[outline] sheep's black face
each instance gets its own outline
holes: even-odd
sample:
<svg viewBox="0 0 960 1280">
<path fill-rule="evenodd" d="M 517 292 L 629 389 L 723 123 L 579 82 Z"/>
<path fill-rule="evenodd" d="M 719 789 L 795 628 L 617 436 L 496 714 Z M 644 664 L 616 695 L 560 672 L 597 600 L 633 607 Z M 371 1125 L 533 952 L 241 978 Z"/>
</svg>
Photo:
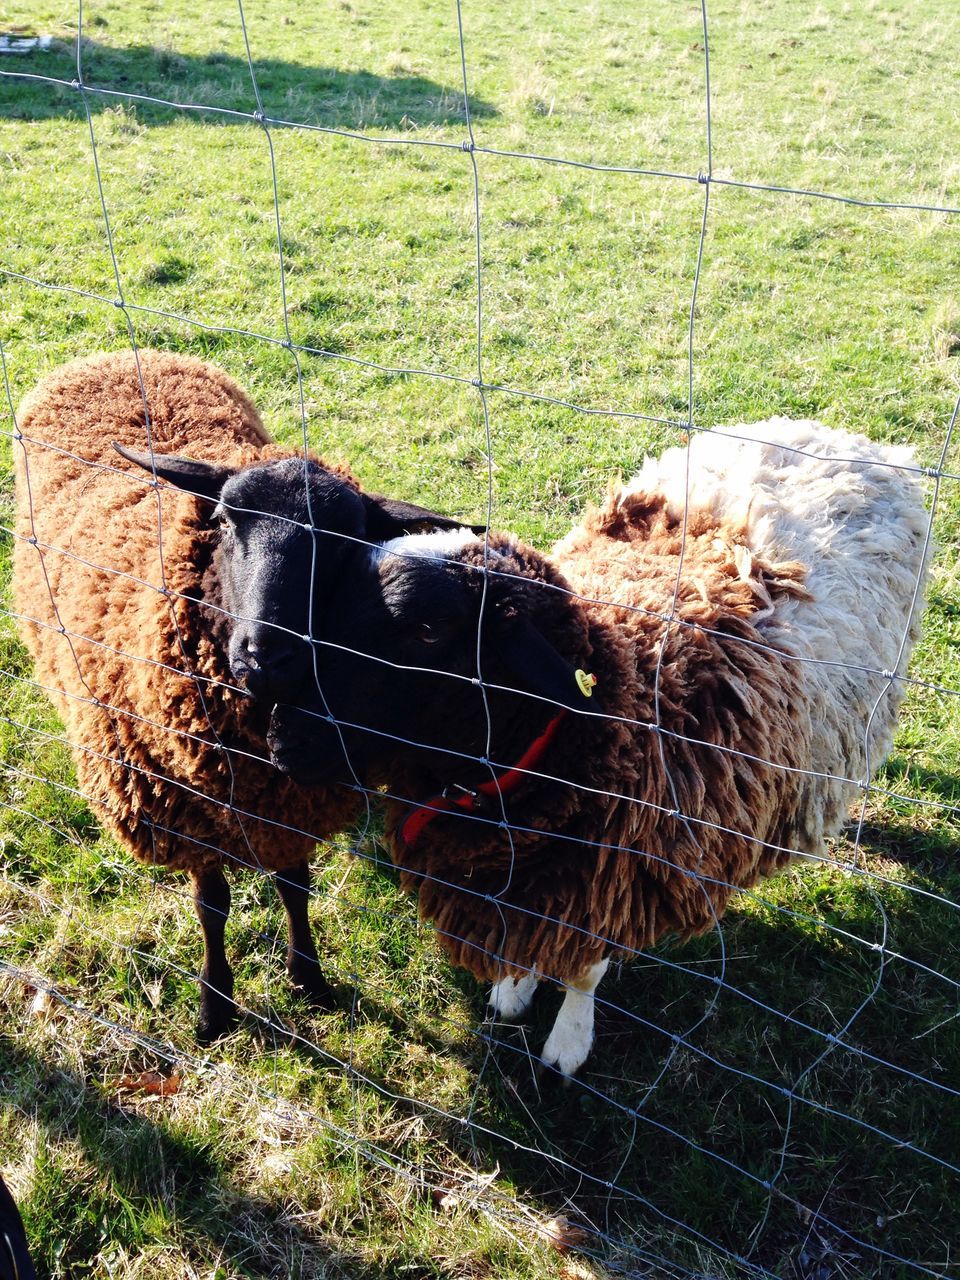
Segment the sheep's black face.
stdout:
<svg viewBox="0 0 960 1280">
<path fill-rule="evenodd" d="M 463 755 L 479 757 L 487 751 L 488 707 L 499 730 L 516 722 L 536 725 L 555 711 L 543 698 L 574 706 L 582 703 L 572 666 L 543 634 L 544 614 L 569 612 L 569 602 L 536 580 L 497 573 L 484 576 L 475 563 L 455 559 L 465 540 L 454 535 L 425 540 L 435 552 L 424 556 L 420 539 L 407 539 L 368 555 L 336 592 L 320 632 L 314 680 L 297 696 L 297 705 L 279 705 L 273 713 L 269 741 L 275 764 L 305 784 L 389 775 L 391 762 L 415 757 L 418 770 L 442 779 L 463 773 Z M 477 678 L 478 642 L 483 680 L 487 685 L 486 698 Z"/>
<path fill-rule="evenodd" d="M 233 616 L 228 655 L 232 675 L 256 695 L 278 699 L 290 696 L 309 674 L 312 666 L 311 635 L 316 634 L 320 615 L 346 563 L 367 536 L 366 505 L 360 494 L 340 477 L 311 462 L 292 459 L 240 471 L 225 483 L 213 515 L 221 530 L 218 561 L 223 597 L 220 603 Z"/>
<path fill-rule="evenodd" d="M 370 766 L 390 754 L 398 737 L 418 740 L 444 701 L 476 703 L 475 712 L 483 711 L 479 691 L 472 686 L 469 639 L 470 594 L 457 567 L 409 562 L 384 552 L 385 566 L 374 551 L 343 581 L 328 610 L 316 654 L 315 678 L 301 690 L 294 705 L 275 708 L 269 740 L 274 763 L 303 782 L 345 781 L 366 773 Z"/>
<path fill-rule="evenodd" d="M 220 595 L 213 603 L 228 614 L 228 658 L 232 676 L 254 695 L 275 701 L 290 697 L 311 676 L 313 667 L 312 639 L 317 635 L 334 589 L 354 561 L 363 562 L 369 546 L 422 527 L 459 528 L 458 522 L 412 504 L 360 492 L 347 479 L 314 461 L 295 457 L 236 470 L 178 456 L 151 455 L 117 446 L 123 457 L 198 496 L 221 533 L 216 555 Z"/>
</svg>

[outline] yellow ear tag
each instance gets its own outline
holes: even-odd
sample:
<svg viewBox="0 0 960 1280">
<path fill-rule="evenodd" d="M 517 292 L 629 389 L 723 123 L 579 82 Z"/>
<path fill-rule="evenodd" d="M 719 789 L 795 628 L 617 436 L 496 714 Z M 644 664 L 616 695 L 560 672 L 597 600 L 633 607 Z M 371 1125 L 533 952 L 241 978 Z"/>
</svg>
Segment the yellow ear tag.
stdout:
<svg viewBox="0 0 960 1280">
<path fill-rule="evenodd" d="M 581 669 L 577 669 L 575 673 L 575 677 L 577 685 L 584 697 L 589 698 L 592 696 L 593 687 L 597 684 L 597 678 L 593 673 L 588 673 Z"/>
</svg>

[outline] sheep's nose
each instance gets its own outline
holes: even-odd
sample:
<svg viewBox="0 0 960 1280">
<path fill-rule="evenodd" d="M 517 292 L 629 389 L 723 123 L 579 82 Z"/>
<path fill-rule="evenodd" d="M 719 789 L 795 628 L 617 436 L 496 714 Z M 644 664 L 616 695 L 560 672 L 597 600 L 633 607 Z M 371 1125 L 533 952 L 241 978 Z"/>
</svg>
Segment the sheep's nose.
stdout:
<svg viewBox="0 0 960 1280">
<path fill-rule="evenodd" d="M 309 648 L 300 641 L 282 636 L 249 634 L 239 639 L 231 659 L 232 674 L 255 696 L 283 697 L 295 688 L 305 673 Z"/>
<path fill-rule="evenodd" d="M 252 669 L 268 673 L 286 665 L 294 659 L 294 646 L 292 642 L 281 640 L 261 640 L 248 636 L 243 643 L 242 649 L 243 657 Z"/>
</svg>

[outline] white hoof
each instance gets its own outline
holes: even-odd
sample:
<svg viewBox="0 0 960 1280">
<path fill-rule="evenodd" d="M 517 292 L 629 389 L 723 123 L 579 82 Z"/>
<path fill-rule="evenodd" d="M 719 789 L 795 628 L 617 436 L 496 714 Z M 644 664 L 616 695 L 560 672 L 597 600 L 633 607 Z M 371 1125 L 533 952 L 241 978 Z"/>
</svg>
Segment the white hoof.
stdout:
<svg viewBox="0 0 960 1280">
<path fill-rule="evenodd" d="M 573 1076 L 588 1058 L 594 1039 L 594 993 L 608 966 L 610 960 L 604 959 L 591 966 L 581 977 L 566 984 L 566 993 L 553 1027 L 542 1051 L 542 1060 L 546 1066 L 553 1067 L 566 1076 Z"/>
<path fill-rule="evenodd" d="M 588 1022 L 576 1022 L 572 1020 L 556 1023 L 543 1047 L 542 1060 L 546 1066 L 554 1068 L 565 1076 L 574 1076 L 589 1056 L 594 1041 L 593 1021 L 592 1016 Z"/>
<path fill-rule="evenodd" d="M 518 979 L 507 978 L 493 985 L 488 1000 L 488 1013 L 491 1018 L 506 1021 L 516 1020 L 524 1014 L 529 1006 L 539 981 L 532 975 L 526 975 Z"/>
</svg>

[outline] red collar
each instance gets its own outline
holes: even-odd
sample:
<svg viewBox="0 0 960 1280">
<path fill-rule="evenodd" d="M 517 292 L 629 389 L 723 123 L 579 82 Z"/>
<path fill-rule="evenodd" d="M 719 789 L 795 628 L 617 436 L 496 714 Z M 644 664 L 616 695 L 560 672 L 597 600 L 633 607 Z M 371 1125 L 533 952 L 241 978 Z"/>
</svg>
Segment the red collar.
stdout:
<svg viewBox="0 0 960 1280">
<path fill-rule="evenodd" d="M 528 747 L 516 764 L 497 777 L 491 778 L 471 791 L 454 784 L 409 813 L 397 829 L 397 836 L 400 842 L 408 848 L 413 848 L 423 831 L 437 815 L 447 812 L 477 810 L 481 805 L 481 799 L 509 794 L 525 779 L 528 771 L 540 760 L 553 738 L 566 711 L 562 709 L 547 725 L 543 732 Z"/>
</svg>

